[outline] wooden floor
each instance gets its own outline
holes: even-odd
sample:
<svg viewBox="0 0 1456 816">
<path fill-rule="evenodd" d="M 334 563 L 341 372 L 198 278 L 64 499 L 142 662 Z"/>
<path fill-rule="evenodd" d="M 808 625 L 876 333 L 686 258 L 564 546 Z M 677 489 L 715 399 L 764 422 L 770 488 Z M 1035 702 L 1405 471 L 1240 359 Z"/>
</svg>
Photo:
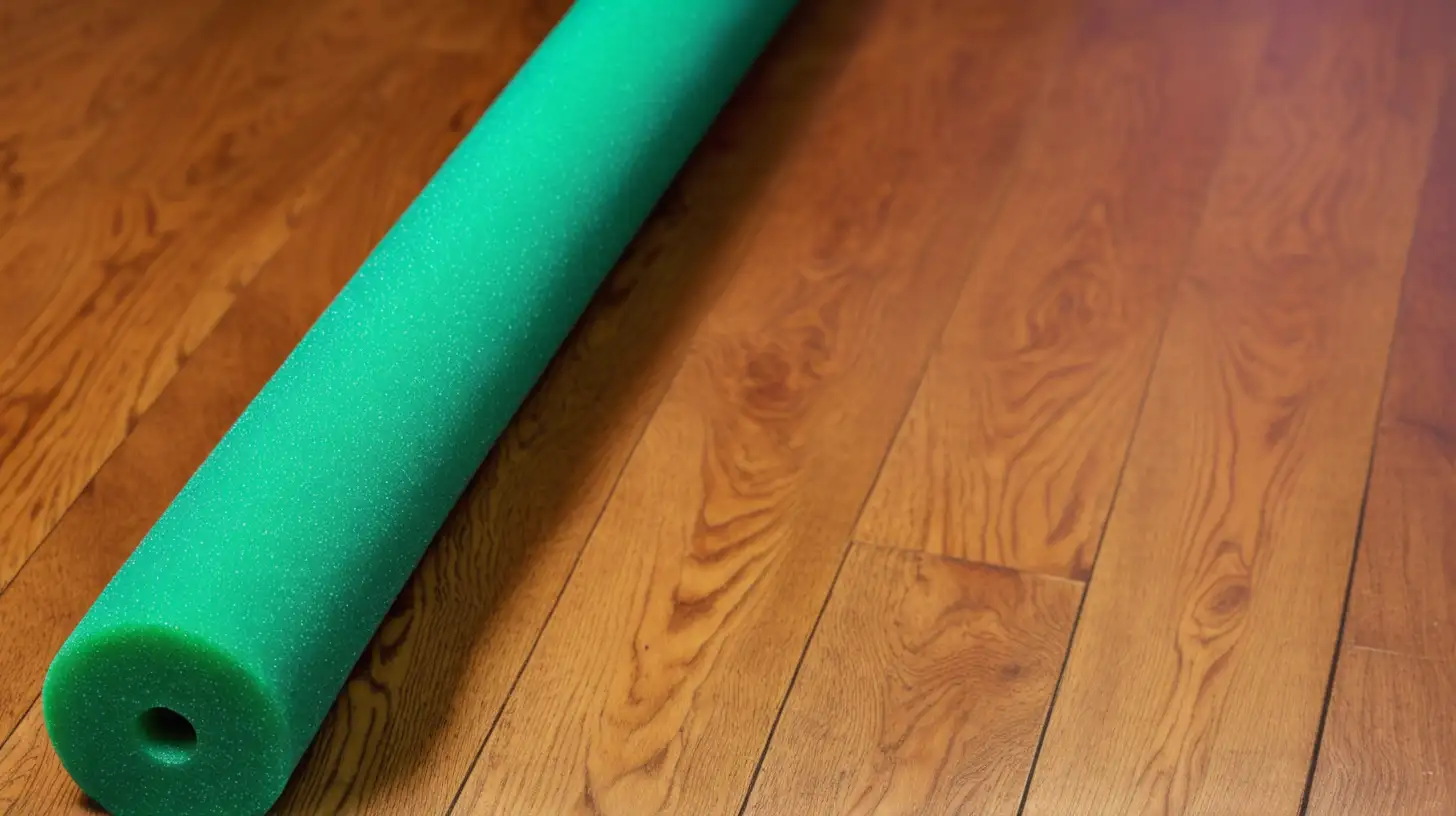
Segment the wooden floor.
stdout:
<svg viewBox="0 0 1456 816">
<path fill-rule="evenodd" d="M 467 813 L 1456 814 L 1456 7 L 1444 0 L 804 0 L 617 269 L 443 530 L 357 668 L 278 807 L 280 813 Z M 94 810 L 61 769 L 46 739 L 37 693 L 53 652 L 179 488 L 565 7 L 568 0 L 4 0 L 0 31 L 0 814 Z"/>
</svg>

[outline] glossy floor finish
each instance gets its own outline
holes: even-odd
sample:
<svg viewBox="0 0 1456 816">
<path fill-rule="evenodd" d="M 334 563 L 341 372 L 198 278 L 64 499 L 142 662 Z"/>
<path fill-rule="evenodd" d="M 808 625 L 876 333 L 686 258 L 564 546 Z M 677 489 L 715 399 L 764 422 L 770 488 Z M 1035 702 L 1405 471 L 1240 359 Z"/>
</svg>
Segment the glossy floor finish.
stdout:
<svg viewBox="0 0 1456 816">
<path fill-rule="evenodd" d="M 1456 814 L 1456 210 L 1456 6 L 1435 0 L 804 0 L 613 274 L 445 527 L 365 654 L 278 807 L 279 813 L 491 813 Z M 0 16 L 0 814 L 94 810 L 59 767 L 36 698 L 50 656 L 151 523 L 567 4 L 567 0 L 154 0 L 13 0 Z"/>
</svg>

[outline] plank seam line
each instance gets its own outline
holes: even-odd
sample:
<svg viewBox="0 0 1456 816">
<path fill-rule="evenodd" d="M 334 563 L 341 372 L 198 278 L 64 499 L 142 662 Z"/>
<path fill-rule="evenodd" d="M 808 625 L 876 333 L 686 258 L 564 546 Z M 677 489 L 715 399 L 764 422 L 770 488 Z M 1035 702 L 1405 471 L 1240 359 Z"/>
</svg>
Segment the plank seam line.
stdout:
<svg viewBox="0 0 1456 816">
<path fill-rule="evenodd" d="M 1397 303 L 1388 339 L 1379 398 L 1375 414 L 1359 513 L 1351 552 L 1344 597 L 1333 649 L 1326 687 L 1317 724 L 1298 813 L 1304 816 L 1308 811 L 1344 643 L 1355 577 L 1364 536 L 1367 511 L 1376 458 L 1379 454 L 1379 441 L 1387 407 L 1391 368 L 1394 361 L 1399 328 L 1406 313 L 1412 251 L 1423 220 L 1428 191 L 1433 182 L 1436 144 L 1446 116 L 1456 116 L 1456 87 L 1443 75 L 1441 100 L 1433 122 L 1425 160 L 1425 174 L 1417 204 L 1416 217 L 1412 219 L 1397 294 Z"/>
<path fill-rule="evenodd" d="M 1017 816 L 1024 816 L 1030 792 L 1058 698 L 1069 666 L 1082 616 L 1110 521 L 1114 512 L 1133 445 L 1130 439 L 1116 479 L 1111 499 L 1098 536 L 1098 546 L 1088 570 L 1087 582 L 1080 596 L 1056 681 L 1049 699 L 1030 764 L 1026 773 L 1026 780 L 1017 810 Z M 1136 415 L 1134 429 L 1139 426 L 1150 389 L 1152 374 L 1149 374 Z M 1158 348 L 1160 354 L 1162 338 L 1160 333 Z"/>
<path fill-rule="evenodd" d="M 922 390 L 931 365 L 944 344 L 944 336 L 953 320 L 972 276 L 977 273 L 985 259 L 988 237 L 1000 220 L 1011 189 L 1024 171 L 1028 136 L 1041 130 L 1054 80 L 1066 70 L 1068 43 L 1080 28 L 1074 20 L 1064 20 L 1046 36 L 1050 42 L 1044 47 L 1063 46 L 1050 61 L 1035 98 L 1017 126 L 1017 141 L 1007 161 L 1008 168 L 996 192 L 996 203 L 977 234 L 973 256 L 961 278 L 952 303 L 941 323 L 934 333 L 934 338 L 921 362 L 915 383 L 894 427 L 894 431 L 877 467 L 869 488 L 862 498 L 852 520 L 851 533 L 859 528 L 870 499 L 877 491 L 887 463 L 903 428 Z"/>
<path fill-rule="evenodd" d="M 1033 126 L 1032 119 L 1039 119 L 1051 86 L 1050 78 L 1045 78 L 1038 91 L 1037 103 L 1018 126 L 1017 142 L 1009 160 L 1010 167 L 998 188 L 996 204 L 977 236 L 977 259 L 968 266 L 960 279 L 955 303 L 947 311 L 918 367 L 918 372 L 901 409 L 893 431 L 876 467 L 873 479 L 861 498 L 849 524 L 850 535 L 843 546 L 835 573 L 820 609 L 800 651 L 795 667 L 765 738 L 764 744 L 744 792 L 738 815 L 745 814 L 779 725 L 826 610 L 832 598 L 848 556 L 857 543 L 853 534 L 878 486 L 900 430 L 911 412 L 958 304 L 970 276 L 975 273 L 985 249 L 985 238 L 999 219 L 1010 189 L 1024 162 L 1026 136 Z M 1060 72 L 1063 60 L 1059 57 L 1049 76 Z M 889 546 L 874 544 L 879 549 L 897 549 Z"/>
<path fill-rule="evenodd" d="M 98 464 L 48 530 L 30 549 L 8 580 L 0 581 L 0 596 L 11 588 L 73 510 L 77 502 L 93 489 L 95 480 L 119 453 L 132 434 L 130 429 L 108 454 Z M 131 419 L 133 430 L 151 410 L 173 386 L 183 369 L 214 337 L 214 332 L 236 305 L 242 291 L 248 289 L 279 254 L 281 246 L 258 265 L 254 278 L 233 294 L 234 300 L 173 374 L 148 407 Z M 0 750 L 7 746 L 18 730 L 20 725 L 41 700 L 42 693 L 37 691 L 29 704 L 0 743 Z M 193 30 L 200 31 L 205 29 L 223 13 L 219 6 L 208 12 Z M 128 107 L 136 102 L 132 98 L 105 118 L 103 132 Z M 138 93 L 151 92 L 160 80 L 161 72 L 146 87 L 138 89 Z M 74 164 L 78 164 L 96 148 L 94 144 L 84 151 Z M 183 49 L 180 45 L 167 53 L 168 61 Z M 71 172 L 69 168 L 62 180 L 69 177 Z M 48 194 L 52 188 L 47 188 L 42 194 Z"/>
<path fill-rule="evenodd" d="M 595 532 L 612 503 L 623 477 L 631 463 L 642 439 L 671 392 L 671 386 L 680 377 L 692 354 L 686 353 L 680 356 L 670 376 L 636 435 L 629 452 L 614 478 L 611 487 L 581 545 L 547 615 L 540 626 L 530 648 L 520 666 L 465 772 L 449 805 L 444 812 L 446 816 L 453 814 L 468 782 L 472 776 L 507 706 L 513 697 L 526 670 L 531 664 L 544 633 L 551 623 L 562 599 L 574 579 L 584 554 L 594 538 Z"/>
<path fill-rule="evenodd" d="M 1073 20 L 1063 19 L 1048 35 L 1047 49 L 1060 45 L 1040 83 L 1035 100 L 1028 108 L 1017 128 L 1017 141 L 1008 160 L 1009 167 L 998 188 L 996 204 L 978 233 L 975 260 L 968 265 L 959 282 L 955 299 L 938 328 L 919 366 L 919 371 L 870 483 L 859 503 L 850 526 L 851 535 L 843 548 L 833 580 L 802 648 L 793 673 L 783 695 L 744 793 L 738 816 L 744 816 L 801 671 L 850 553 L 858 542 L 852 532 L 859 527 L 865 509 L 877 489 L 899 433 L 915 404 L 933 360 L 943 344 L 944 337 L 970 279 L 981 265 L 986 249 L 986 238 L 1000 219 L 1011 189 L 1024 168 L 1028 137 L 1041 129 L 1046 112 L 1047 101 L 1056 78 L 1064 72 L 1068 58 L 1066 45 L 1078 27 Z M 907 550 L 874 544 L 877 548 Z"/>
<path fill-rule="evenodd" d="M 1024 816 L 1032 787 L 1058 699 L 1074 650 L 1087 599 L 1121 490 L 1161 356 L 1167 332 L 1177 305 L 1178 293 L 1187 278 L 1203 226 L 1206 222 L 1218 176 L 1226 165 L 1230 145 L 1239 120 L 1250 107 L 1261 66 L 1265 63 L 1272 48 L 1271 33 L 1277 9 L 1271 12 L 1258 53 L 1223 125 L 1217 160 L 1213 165 L 1205 183 L 1195 225 L 1186 242 L 1183 256 L 1178 263 L 1170 301 L 1163 317 L 1150 359 L 1151 365 L 1135 415 L 1132 434 L 1126 444 L 1107 510 L 1097 537 L 1097 547 L 1088 568 L 1085 588 L 1078 603 L 1063 658 L 1026 776 L 1026 780 L 1015 816 Z"/>
<path fill-rule="evenodd" d="M 37 704 L 40 702 L 41 695 L 38 691 L 26 707 L 23 713 L 17 718 L 16 722 L 11 728 L 4 739 L 0 741 L 0 752 L 9 745 L 10 740 L 14 738 L 24 720 L 31 714 Z"/>
<path fill-rule="evenodd" d="M 921 558 L 957 565 L 981 568 L 1016 576 L 1047 580 L 1082 588 L 1086 586 L 1086 582 L 1080 579 L 1032 570 L 1027 570 L 988 561 L 966 558 L 945 553 L 928 551 L 923 549 L 903 547 L 857 538 L 850 540 L 853 546 L 895 553 L 908 554 Z"/>
<path fill-rule="evenodd" d="M 1372 440 L 1354 538 L 1343 601 L 1331 657 L 1331 661 L 1307 767 L 1304 788 L 1301 795 L 1298 813 L 1302 816 L 1308 812 L 1309 803 L 1332 698 L 1346 629 L 1354 578 L 1365 525 L 1373 466 L 1378 447 L 1376 441 Z M 1376 424 L 1378 428 L 1380 411 L 1378 408 Z M 1382 384 L 1382 404 L 1384 388 Z"/>
<path fill-rule="evenodd" d="M 199 354 L 215 342 L 215 331 L 235 312 L 245 293 L 253 289 L 282 254 L 284 247 L 296 237 L 299 227 L 294 226 L 285 240 L 257 264 L 252 278 L 239 287 L 228 289 L 233 301 L 216 317 L 211 326 L 190 352 L 182 356 L 176 368 L 148 405 L 139 412 L 134 412 L 136 399 L 127 406 L 127 430 L 106 455 L 93 467 L 92 471 L 42 536 L 30 546 L 29 552 L 7 579 L 0 579 L 0 595 L 8 590 L 22 575 L 31 562 L 82 499 L 93 490 L 95 481 L 105 468 L 121 453 L 124 446 L 140 425 L 174 388 L 177 380 Z M 348 108 L 337 117 L 342 120 L 350 113 L 357 113 L 365 124 L 375 123 L 381 112 L 373 107 L 382 103 L 372 94 L 391 72 L 397 55 L 386 51 L 379 59 L 379 65 L 363 73 L 364 79 L 358 79 L 356 91 L 362 88 L 366 97 L 359 111 Z M 362 150 L 367 142 L 356 139 L 353 134 L 347 134 L 344 141 L 320 152 L 321 158 L 318 166 L 344 151 Z M 332 181 L 327 181 L 318 193 L 320 201 L 341 182 L 342 176 Z M 298 216 L 300 225 L 310 217 L 316 217 L 316 204 L 305 207 Z M 144 273 L 143 283 L 156 281 L 151 264 Z M 188 308 L 198 300 L 199 295 L 195 294 L 188 303 Z M 8 357 L 0 363 L 11 362 Z M 289 200 L 286 195 L 280 201 Z"/>
<path fill-rule="evenodd" d="M 747 785 L 744 790 L 742 802 L 738 810 L 738 816 L 744 816 L 785 710 L 795 688 L 808 653 L 817 635 L 818 630 L 836 589 L 844 567 L 855 544 L 851 539 L 843 546 L 839 561 L 828 591 L 804 644 L 772 722 L 765 736 L 764 743 Z"/>
<path fill-rule="evenodd" d="M 1027 135 L 1040 127 L 1053 80 L 1063 70 L 1066 58 L 1064 49 L 1054 59 L 1038 90 L 1036 100 L 1017 127 L 1017 142 L 1008 161 L 1009 167 L 998 188 L 996 205 L 984 222 L 977 237 L 976 260 L 969 264 L 960 279 L 955 300 L 947 311 L 919 365 L 919 370 L 877 466 L 872 481 L 860 500 L 849 525 L 850 535 L 843 546 L 838 565 L 828 591 L 804 644 L 765 739 L 764 744 L 744 792 L 738 815 L 744 816 L 781 720 L 823 617 L 832 598 L 848 556 L 856 544 L 853 532 L 859 525 L 866 507 L 876 491 L 900 430 L 911 412 L 969 280 L 979 266 L 985 250 L 986 238 L 1001 216 L 1010 190 L 1024 165 Z M 1064 30 L 1053 32 L 1047 36 L 1063 42 L 1070 35 Z M 1062 21 L 1059 28 L 1069 28 L 1070 24 Z"/>
</svg>

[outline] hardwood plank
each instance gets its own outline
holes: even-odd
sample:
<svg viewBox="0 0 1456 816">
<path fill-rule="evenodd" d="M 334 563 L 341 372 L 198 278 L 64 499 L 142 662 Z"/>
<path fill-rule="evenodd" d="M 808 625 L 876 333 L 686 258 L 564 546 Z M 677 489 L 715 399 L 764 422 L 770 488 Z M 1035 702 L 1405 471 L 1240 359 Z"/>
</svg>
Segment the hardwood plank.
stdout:
<svg viewBox="0 0 1456 816">
<path fill-rule="evenodd" d="M 6 647 L 0 651 L 0 734 L 9 734 L 36 696 L 50 658 L 111 576 L 231 424 L 414 196 L 515 67 L 494 57 L 417 57 L 389 74 L 377 88 L 357 102 L 361 114 L 346 120 L 363 136 L 318 207 L 300 219 L 294 236 L 270 262 L 131 433 L 0 598 L 0 631 L 6 632 Z"/>
<path fill-rule="evenodd" d="M 300 214 L 311 207 L 342 165 L 323 161 L 356 136 L 344 113 L 389 60 L 410 48 L 408 35 L 383 27 L 400 21 L 386 12 L 390 0 L 336 0 L 301 11 L 260 2 L 234 14 L 239 28 L 220 30 L 212 48 L 199 50 L 196 61 L 175 66 L 176 76 L 111 126 L 105 142 L 13 225 L 0 249 L 0 287 L 8 281 L 19 290 L 11 306 L 37 309 L 10 357 L 0 359 L 0 588 L 4 587 L 109 455 L 270 256 L 287 240 Z M 497 57 L 514 67 L 532 44 L 505 42 Z M 480 14 L 510 14 L 511 4 L 494 4 Z M 0 337 L 26 322 L 23 314 L 0 328 Z"/>
<path fill-rule="evenodd" d="M 170 0 L 142 5 L 122 0 L 96 0 L 65 4 L 47 9 L 18 9 L 12 19 L 0 22 L 0 232 L 96 142 L 113 116 L 157 81 L 176 51 L 183 48 L 223 0 Z"/>
<path fill-rule="evenodd" d="M 1456 149 L 1456 85 L 1448 81 L 1442 116 L 1407 269 L 1367 499 L 1342 648 L 1310 796 L 1310 813 L 1432 814 L 1456 811 L 1456 727 L 1450 715 L 1456 706 L 1456 549 L 1456 519 L 1451 508 L 1456 492 L 1456 348 L 1456 285 L 1450 273 L 1456 260 Z M 1456 20 L 1448 20 L 1444 31 L 1456 34 Z"/>
<path fill-rule="evenodd" d="M 853 33 L 853 16 L 843 4 L 820 3 L 791 18 L 712 129 L 596 298 L 576 332 L 501 440 L 387 617 L 277 809 L 279 814 L 328 812 L 439 813 L 447 811 L 511 690 L 638 438 L 685 355 L 689 339 L 735 269 L 743 247 L 771 208 L 760 202 L 776 179 L 776 167 L 839 66 Z"/>
<path fill-rule="evenodd" d="M 1435 320 L 1451 320 L 1432 311 L 1441 305 L 1456 306 L 1456 291 L 1444 280 L 1438 287 L 1420 287 L 1418 296 L 1405 299 L 1402 322 L 1426 322 L 1431 331 L 1410 331 L 1393 356 L 1390 390 L 1375 451 L 1358 563 L 1354 577 L 1346 629 L 1346 643 L 1434 659 L 1456 659 L 1456 534 L 1456 510 L 1451 505 L 1456 493 L 1456 417 L 1452 407 L 1435 405 L 1437 395 L 1451 395 L 1456 361 L 1439 359 L 1439 353 L 1456 351 L 1456 330 L 1439 328 Z M 1396 398 L 1399 381 L 1412 374 L 1423 378 L 1424 406 Z M 1439 272 L 1449 277 L 1449 264 Z"/>
<path fill-rule="evenodd" d="M 765 71 L 751 77 L 599 295 L 581 326 L 503 440 L 384 623 L 277 809 L 281 812 L 444 812 L 523 662 L 626 456 L 681 357 L 684 342 L 719 282 L 733 269 L 732 249 L 762 211 L 752 203 L 798 117 L 813 109 L 817 85 L 835 72 L 846 34 L 831 13 L 798 20 L 766 59 Z M 348 164 L 360 171 L 320 203 L 175 379 L 0 600 L 0 625 L 27 648 L 0 656 L 0 677 L 26 678 L 12 689 L 0 685 L 0 732 L 9 727 L 36 691 L 45 662 L 128 552 L 444 155 L 440 129 L 429 127 L 431 102 L 503 82 L 514 67 L 494 56 L 482 65 L 448 64 L 429 81 L 397 96 L 420 105 Z M 51 791 L 53 787 L 2 766 L 0 789 Z M 454 129 L 473 121 L 473 96 L 448 118 Z M 508 28 L 539 40 L 551 23 L 533 29 L 516 20 Z M 15 740 L 28 745 L 39 722 L 19 725 Z M 398 157 L 418 156 L 419 165 L 402 166 Z M 30 775 L 52 773 L 44 763 Z"/>
<path fill-rule="evenodd" d="M 748 804 L 749 814 L 858 813 L 1015 814 L 1062 662 L 1083 589 L 1078 583 L 915 553 L 856 544 L 851 547 L 781 716 Z"/>
<path fill-rule="evenodd" d="M 1456 282 L 1450 272 L 1456 265 L 1456 91 L 1456 82 L 1448 82 L 1440 127 L 1410 257 L 1373 466 L 1359 558 L 1352 589 L 1347 627 L 1347 643 L 1434 659 L 1456 660 L 1456 453 Z M 1456 23 L 1446 29 L 1456 36 Z"/>
<path fill-rule="evenodd" d="M 187 220 L 176 215 L 164 222 L 159 206 L 201 208 L 185 195 L 190 168 L 210 156 L 233 156 L 225 144 L 227 132 L 202 133 L 202 143 L 188 144 L 195 131 L 226 110 L 229 96 L 256 79 L 248 67 L 258 61 L 258 52 L 277 52 L 304 15 L 301 6 L 286 7 L 280 0 L 263 0 L 256 4 L 227 3 L 169 64 L 163 78 L 106 128 L 103 136 L 73 160 L 70 169 L 27 205 L 26 217 L 13 224 L 0 248 L 0 287 L 9 292 L 0 310 L 0 372 L 14 368 L 14 358 L 35 342 L 33 326 L 57 294 L 64 294 L 77 266 L 85 267 L 84 260 L 113 256 L 120 260 L 152 248 L 146 244 L 133 248 L 135 224 L 144 225 L 147 204 L 153 208 L 153 228 Z M 195 199 L 219 189 L 191 170 Z M 146 183 L 166 178 L 167 197 L 147 189 Z"/>
<path fill-rule="evenodd" d="M 1341 652 L 1337 677 L 1310 797 L 1308 814 L 1358 814 L 1408 816 L 1450 814 L 1456 807 L 1456 731 L 1451 724 L 1451 712 L 1456 709 L 1456 668 L 1450 660 L 1430 660 L 1347 645 Z"/>
<path fill-rule="evenodd" d="M 447 23 L 463 36 L 498 46 L 501 59 L 517 65 L 534 42 L 528 34 L 550 25 L 548 15 L 562 3 L 518 1 L 484 5 L 463 0 L 433 0 L 424 7 L 390 0 L 327 0 L 319 5 L 262 0 L 250 3 L 228 2 L 168 65 L 160 82 L 106 130 L 106 138 L 85 154 L 70 174 L 71 187 L 87 187 L 91 194 L 119 200 L 110 208 L 94 205 L 94 218 L 85 217 L 89 210 L 62 207 L 80 198 L 74 189 L 49 206 L 51 218 L 30 217 L 32 228 L 50 227 L 59 247 L 36 246 L 0 255 L 0 280 L 10 291 L 0 325 L 0 359 L 11 357 L 15 344 L 36 331 L 23 332 L 61 290 L 65 276 L 35 274 L 35 267 L 70 270 L 77 258 L 69 246 L 81 236 L 127 247 L 115 224 L 116 214 L 128 192 L 161 210 L 153 217 L 163 226 L 209 208 L 217 196 L 245 199 L 236 186 L 267 152 L 268 139 L 277 139 L 336 102 L 323 90 L 348 98 L 341 83 L 349 76 L 368 77 L 371 65 L 383 65 L 382 55 L 432 50 L 416 43 L 438 38 L 433 30 Z M 469 6 L 474 17 L 460 13 L 460 6 Z"/>
<path fill-rule="evenodd" d="M 1053 106 L 1024 154 L 1022 169 L 1008 196 L 856 529 L 856 538 L 1065 577 L 1086 577 L 1109 509 L 1174 289 L 1236 101 L 1250 76 L 1267 28 L 1267 10 L 1258 4 L 1105 4 L 1090 11 L 1070 67 L 1052 94 Z"/>
<path fill-rule="evenodd" d="M 82 814 L 95 811 L 87 808 L 89 801 L 76 787 L 61 765 L 46 736 L 41 705 L 37 701 L 26 713 L 12 737 L 0 745 L 0 816 L 36 816 L 73 813 Z"/>
<path fill-rule="evenodd" d="M 896 0 L 864 5 L 816 3 L 809 13 L 866 16 L 863 36 L 762 206 L 768 214 L 633 454 L 457 803 L 459 812 L 733 813 L 746 796 L 752 770 L 845 546 L 853 520 L 903 412 L 1004 184 L 1029 104 L 1037 98 L 1068 16 L 1062 2 L 947 4 Z"/>
<path fill-rule="evenodd" d="M 1195 244 L 1189 274 L 1179 291 L 1030 788 L 1025 813 L 1240 813 L 1256 802 L 1260 813 L 1295 813 L 1300 805 L 1340 619 L 1396 301 L 1442 84 L 1437 50 L 1414 47 L 1411 6 L 1363 0 L 1292 0 L 1283 10 L 1249 102 L 1239 118 Z"/>
</svg>

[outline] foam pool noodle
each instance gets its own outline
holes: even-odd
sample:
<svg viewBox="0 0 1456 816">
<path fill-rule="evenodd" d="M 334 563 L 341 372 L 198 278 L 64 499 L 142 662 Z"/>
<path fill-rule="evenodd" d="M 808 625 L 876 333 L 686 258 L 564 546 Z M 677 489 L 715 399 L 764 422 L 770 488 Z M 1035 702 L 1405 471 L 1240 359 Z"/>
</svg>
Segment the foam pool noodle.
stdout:
<svg viewBox="0 0 1456 816">
<path fill-rule="evenodd" d="M 67 639 L 49 669 L 43 691 L 44 719 L 63 766 L 84 790 L 114 814 L 263 813 L 276 801 L 369 639 L 451 508 L 631 238 L 793 4 L 792 0 L 579 0 L 551 32 L 399 219 L 169 506 Z"/>
</svg>

